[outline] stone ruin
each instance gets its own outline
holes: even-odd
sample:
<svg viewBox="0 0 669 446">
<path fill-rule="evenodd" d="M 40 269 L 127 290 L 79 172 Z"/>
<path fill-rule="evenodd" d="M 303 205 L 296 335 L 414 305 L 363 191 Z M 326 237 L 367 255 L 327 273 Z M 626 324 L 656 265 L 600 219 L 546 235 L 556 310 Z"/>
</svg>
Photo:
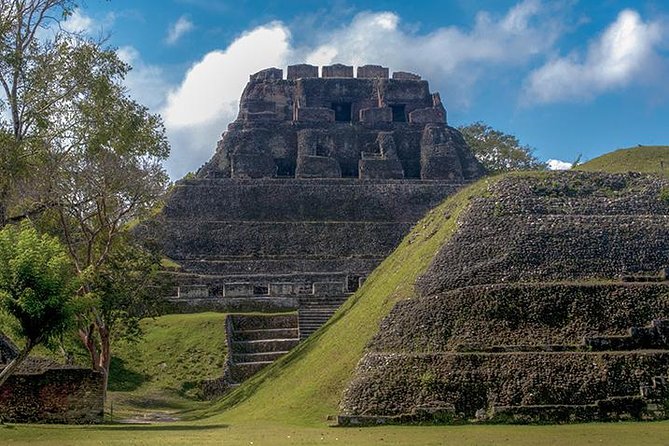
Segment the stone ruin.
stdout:
<svg viewBox="0 0 669 446">
<path fill-rule="evenodd" d="M 0 388 L 0 422 L 23 423 L 59 423 L 78 424 L 99 423 L 103 421 L 104 391 L 102 374 L 87 368 L 59 364 L 47 358 L 29 356 Z M 19 355 L 19 349 L 0 331 L 0 371 Z"/>
<path fill-rule="evenodd" d="M 483 172 L 459 133 L 446 125 L 446 112 L 439 94 L 430 92 L 428 82 L 411 73 L 397 72 L 390 79 L 388 68 L 372 65 L 358 66 L 357 77 L 353 77 L 353 67 L 341 65 L 324 66 L 320 78 L 317 66 L 308 65 L 288 66 L 286 80 L 281 69 L 271 68 L 252 75 L 241 97 L 239 116 L 229 127 L 218 145 L 216 155 L 198 173 L 198 177 L 217 178 L 312 178 L 415 179 L 463 182 L 478 178 Z"/>
<path fill-rule="evenodd" d="M 223 135 L 211 160 L 192 178 L 177 182 L 161 216 L 146 231 L 157 236 L 167 255 L 181 267 L 173 273 L 177 285 L 171 299 L 176 311 L 299 311 L 295 327 L 281 325 L 283 330 L 302 340 L 319 328 L 392 250 L 427 211 L 466 184 L 484 175 L 484 169 L 471 153 L 461 134 L 446 124 L 446 111 L 438 93 L 431 93 L 427 81 L 412 73 L 394 72 L 391 78 L 388 68 L 372 65 L 358 67 L 356 78 L 352 66 L 336 65 L 322 67 L 322 75 L 315 65 L 289 65 L 285 79 L 281 69 L 269 68 L 252 75 L 241 97 L 239 115 Z M 282 343 L 268 341 L 257 357 L 267 364 L 274 358 L 272 347 Z M 249 357 L 255 353 L 240 340 L 228 350 Z M 243 339 L 249 333 L 232 334 L 229 339 Z M 257 364 L 245 368 L 257 370 Z"/>
<path fill-rule="evenodd" d="M 470 420 L 518 423 L 669 419 L 669 283 L 666 272 L 669 261 L 669 202 L 664 198 L 669 187 L 667 178 L 632 173 L 618 174 L 575 172 L 553 172 L 544 174 L 514 175 L 490 180 L 485 193 L 475 198 L 458 219 L 458 228 L 451 239 L 441 247 L 428 269 L 416 282 L 416 297 L 398 302 L 383 321 L 374 339 L 370 342 L 342 398 L 340 425 L 430 421 L 456 422 Z"/>
</svg>

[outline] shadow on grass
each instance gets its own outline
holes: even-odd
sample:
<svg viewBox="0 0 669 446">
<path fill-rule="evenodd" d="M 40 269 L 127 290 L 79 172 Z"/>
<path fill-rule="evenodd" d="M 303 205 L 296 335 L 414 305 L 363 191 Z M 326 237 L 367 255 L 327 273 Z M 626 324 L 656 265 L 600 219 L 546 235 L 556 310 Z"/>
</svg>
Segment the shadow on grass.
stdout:
<svg viewBox="0 0 669 446">
<path fill-rule="evenodd" d="M 109 391 L 133 391 L 140 387 L 150 377 L 132 370 L 126 367 L 124 360 L 117 357 L 112 357 L 110 367 L 110 378 L 108 388 Z"/>
<path fill-rule="evenodd" d="M 88 426 L 88 429 L 99 431 L 199 431 L 215 429 L 222 429 L 230 427 L 226 424 L 189 425 L 178 425 L 165 423 L 149 424 L 128 424 L 118 423 L 115 424 Z"/>
</svg>

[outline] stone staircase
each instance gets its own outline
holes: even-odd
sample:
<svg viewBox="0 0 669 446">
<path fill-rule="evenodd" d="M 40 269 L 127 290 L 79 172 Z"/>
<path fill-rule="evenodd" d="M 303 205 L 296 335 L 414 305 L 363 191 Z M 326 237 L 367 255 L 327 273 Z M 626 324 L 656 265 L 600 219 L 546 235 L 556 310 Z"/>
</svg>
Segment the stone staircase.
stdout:
<svg viewBox="0 0 669 446">
<path fill-rule="evenodd" d="M 345 302 L 348 297 L 347 295 L 340 295 L 336 296 L 317 296 L 301 297 L 299 300 L 299 308 L 298 312 L 299 318 L 299 336 L 300 340 L 304 340 L 316 331 L 327 322 L 341 305 Z"/>
<path fill-rule="evenodd" d="M 227 375 L 232 385 L 241 383 L 285 354 L 299 343 L 298 315 L 294 313 L 290 314 L 240 315 L 230 315 L 226 320 L 226 325 L 228 350 Z"/>
</svg>

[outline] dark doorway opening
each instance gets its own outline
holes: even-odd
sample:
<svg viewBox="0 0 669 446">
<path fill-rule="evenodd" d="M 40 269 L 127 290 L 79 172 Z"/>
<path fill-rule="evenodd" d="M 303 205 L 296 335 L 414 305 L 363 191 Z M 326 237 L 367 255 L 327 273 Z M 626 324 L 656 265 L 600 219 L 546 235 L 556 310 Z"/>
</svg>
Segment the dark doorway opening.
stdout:
<svg viewBox="0 0 669 446">
<path fill-rule="evenodd" d="M 340 165 L 342 174 L 342 178 L 357 178 L 359 175 L 358 159 L 340 159 Z"/>
<path fill-rule="evenodd" d="M 394 104 L 396 105 L 391 105 L 393 122 L 405 122 L 407 121 L 406 116 L 406 105 L 404 104 Z"/>
<path fill-rule="evenodd" d="M 357 291 L 359 287 L 360 283 L 360 276 L 348 276 L 347 279 L 347 290 L 348 292 L 353 293 Z"/>
<path fill-rule="evenodd" d="M 253 290 L 253 294 L 256 295 L 269 295 L 269 285 L 254 285 Z"/>
<path fill-rule="evenodd" d="M 284 158 L 280 158 L 274 160 L 277 167 L 277 177 L 294 177 L 295 175 L 296 164 L 295 160 Z"/>
<path fill-rule="evenodd" d="M 351 122 L 352 114 L 351 110 L 352 108 L 351 103 L 332 103 L 332 108 L 335 113 L 335 121 L 340 122 Z"/>
</svg>

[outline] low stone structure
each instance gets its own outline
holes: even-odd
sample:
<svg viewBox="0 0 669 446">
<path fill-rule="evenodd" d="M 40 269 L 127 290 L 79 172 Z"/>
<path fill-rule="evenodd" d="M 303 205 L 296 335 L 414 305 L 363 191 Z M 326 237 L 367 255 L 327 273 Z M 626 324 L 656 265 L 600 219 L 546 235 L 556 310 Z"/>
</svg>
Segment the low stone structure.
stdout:
<svg viewBox="0 0 669 446">
<path fill-rule="evenodd" d="M 103 421 L 104 401 L 103 378 L 100 373 L 84 368 L 60 365 L 50 360 L 42 358 L 28 357 L 15 373 L 0 387 L 0 420 L 4 422 L 21 423 L 50 423 L 83 424 L 98 423 Z M 0 371 L 15 357 L 16 347 L 0 333 Z"/>
</svg>

